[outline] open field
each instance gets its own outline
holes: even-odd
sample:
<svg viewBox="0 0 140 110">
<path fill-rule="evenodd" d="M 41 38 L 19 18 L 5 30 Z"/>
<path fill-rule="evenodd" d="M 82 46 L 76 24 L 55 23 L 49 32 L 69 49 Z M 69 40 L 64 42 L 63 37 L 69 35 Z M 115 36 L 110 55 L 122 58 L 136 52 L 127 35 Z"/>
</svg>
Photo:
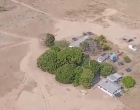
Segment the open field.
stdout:
<svg viewBox="0 0 140 110">
<path fill-rule="evenodd" d="M 58 109 L 65 110 L 122 110 L 140 110 L 140 99 L 139 95 L 140 89 L 139 85 L 140 83 L 139 77 L 140 72 L 138 69 L 140 66 L 139 58 L 140 60 L 139 52 L 135 53 L 127 49 L 128 43 L 122 41 L 122 36 L 129 35 L 133 37 L 138 37 L 131 44 L 140 44 L 140 14 L 137 12 L 140 12 L 139 1 L 135 0 L 131 1 L 132 0 L 113 0 L 93 0 L 52 0 L 54 1 L 46 0 L 6 0 L 5 4 L 2 0 L 0 0 L 0 4 L 8 10 L 0 12 L 0 80 L 0 110 L 54 110 Z M 80 87 L 75 88 L 70 85 L 64 85 L 59 83 L 55 81 L 54 76 L 41 71 L 37 68 L 36 64 L 36 60 L 47 48 L 39 44 L 38 39 L 42 34 L 51 33 L 55 34 L 57 40 L 63 39 L 68 39 L 72 37 L 78 36 L 85 31 L 91 31 L 98 35 L 104 34 L 108 40 L 114 43 L 122 51 L 129 55 L 133 61 L 131 64 L 125 65 L 133 68 L 133 72 L 129 74 L 135 77 L 138 84 L 137 84 L 135 88 L 131 90 L 126 94 L 119 100 L 111 97 L 99 90 L 96 86 L 89 90 L 85 90 L 89 93 L 83 97 L 80 91 L 84 89 Z M 119 70 L 124 71 L 125 67 Z"/>
</svg>

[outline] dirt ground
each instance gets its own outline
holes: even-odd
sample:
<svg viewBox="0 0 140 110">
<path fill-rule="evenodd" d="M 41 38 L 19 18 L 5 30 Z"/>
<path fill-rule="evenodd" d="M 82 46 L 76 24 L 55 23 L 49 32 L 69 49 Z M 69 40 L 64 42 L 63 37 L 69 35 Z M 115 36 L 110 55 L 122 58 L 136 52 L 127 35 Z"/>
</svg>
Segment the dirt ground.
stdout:
<svg viewBox="0 0 140 110">
<path fill-rule="evenodd" d="M 139 83 L 140 84 L 139 76 L 140 72 L 138 69 L 140 67 L 139 58 L 139 53 L 134 53 L 127 49 L 128 43 L 122 41 L 122 36 L 127 35 L 134 37 L 138 37 L 131 44 L 140 44 L 140 9 L 138 0 L 96 0 L 52 0 L 0 0 L 0 6 L 5 8 L 8 11 L 1 11 L 0 14 L 0 80 L 0 110 L 54 110 L 58 109 L 65 110 L 103 110 L 140 110 L 140 99 L 139 95 L 140 89 Z M 84 31 L 91 31 L 98 35 L 102 34 L 106 36 L 108 40 L 112 42 L 120 48 L 120 50 L 125 52 L 130 56 L 133 61 L 131 65 L 126 66 L 132 66 L 133 71 L 129 74 L 136 78 L 137 85 L 126 94 L 119 99 L 113 98 L 100 91 L 96 86 L 89 90 L 84 90 L 88 93 L 84 96 L 82 96 L 81 91 L 84 88 L 75 88 L 70 85 L 64 85 L 59 83 L 55 81 L 54 76 L 43 72 L 37 68 L 36 64 L 36 60 L 46 49 L 46 47 L 41 45 L 40 44 L 38 39 L 42 34 L 51 33 L 55 34 L 57 40 L 65 38 L 65 39 L 81 35 Z"/>
</svg>

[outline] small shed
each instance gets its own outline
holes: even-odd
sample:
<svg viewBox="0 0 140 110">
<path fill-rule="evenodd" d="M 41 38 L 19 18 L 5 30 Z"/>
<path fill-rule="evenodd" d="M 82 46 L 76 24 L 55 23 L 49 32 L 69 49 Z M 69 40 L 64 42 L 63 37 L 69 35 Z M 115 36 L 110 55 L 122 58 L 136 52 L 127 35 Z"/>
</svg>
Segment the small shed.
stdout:
<svg viewBox="0 0 140 110">
<path fill-rule="evenodd" d="M 123 36 L 123 40 L 127 41 L 128 42 L 134 41 L 133 40 L 133 38 L 129 36 Z"/>
<path fill-rule="evenodd" d="M 107 75 L 107 79 L 113 82 L 117 82 L 120 81 L 120 80 L 122 77 L 123 76 L 117 73 L 113 73 L 115 74 L 112 74 L 108 76 Z"/>
<path fill-rule="evenodd" d="M 110 60 L 112 61 L 116 61 L 118 58 L 116 53 L 114 53 L 110 55 Z"/>
</svg>

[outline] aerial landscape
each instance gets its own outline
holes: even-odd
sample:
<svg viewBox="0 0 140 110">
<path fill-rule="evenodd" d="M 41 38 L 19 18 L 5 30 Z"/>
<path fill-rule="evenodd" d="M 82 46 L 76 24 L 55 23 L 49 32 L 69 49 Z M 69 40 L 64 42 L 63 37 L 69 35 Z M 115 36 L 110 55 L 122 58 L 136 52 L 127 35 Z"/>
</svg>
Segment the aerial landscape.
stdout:
<svg viewBox="0 0 140 110">
<path fill-rule="evenodd" d="M 0 0 L 0 80 L 0 110 L 140 110 L 140 65 L 140 1 L 136 0 L 59 0 Z"/>
</svg>

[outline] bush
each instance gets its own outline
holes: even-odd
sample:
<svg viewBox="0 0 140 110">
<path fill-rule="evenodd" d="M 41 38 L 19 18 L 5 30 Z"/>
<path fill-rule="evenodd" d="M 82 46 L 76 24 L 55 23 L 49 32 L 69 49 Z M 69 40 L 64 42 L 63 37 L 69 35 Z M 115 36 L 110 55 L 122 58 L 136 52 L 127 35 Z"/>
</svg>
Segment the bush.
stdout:
<svg viewBox="0 0 140 110">
<path fill-rule="evenodd" d="M 100 68 L 100 74 L 104 77 L 106 77 L 113 73 L 114 69 L 113 66 L 107 63 L 101 63 Z"/>
<path fill-rule="evenodd" d="M 65 65 L 61 66 L 63 67 L 58 68 L 56 72 L 56 76 L 55 79 L 60 82 L 66 84 L 71 84 L 73 82 L 75 78 L 74 67 L 75 66 L 67 64 Z"/>
<path fill-rule="evenodd" d="M 130 63 L 131 61 L 131 59 L 127 56 L 126 56 L 123 58 L 126 63 Z"/>
<path fill-rule="evenodd" d="M 126 76 L 122 78 L 122 82 L 125 87 L 128 88 L 135 87 L 133 86 L 137 83 L 136 82 L 131 76 Z"/>
<path fill-rule="evenodd" d="M 55 37 L 53 34 L 47 34 L 45 41 L 45 44 L 49 47 L 53 46 L 54 45 Z"/>
<path fill-rule="evenodd" d="M 103 47 L 103 51 L 107 51 L 113 49 L 111 47 L 105 44 Z"/>
<path fill-rule="evenodd" d="M 94 40 L 99 44 L 104 43 L 108 42 L 107 41 L 105 37 L 106 36 L 101 35 L 99 37 Z"/>
<path fill-rule="evenodd" d="M 86 88 L 88 89 L 89 88 L 92 86 L 92 83 L 94 79 L 94 75 L 90 69 L 83 69 L 83 73 L 81 74 L 80 83 L 82 85 Z"/>
</svg>

